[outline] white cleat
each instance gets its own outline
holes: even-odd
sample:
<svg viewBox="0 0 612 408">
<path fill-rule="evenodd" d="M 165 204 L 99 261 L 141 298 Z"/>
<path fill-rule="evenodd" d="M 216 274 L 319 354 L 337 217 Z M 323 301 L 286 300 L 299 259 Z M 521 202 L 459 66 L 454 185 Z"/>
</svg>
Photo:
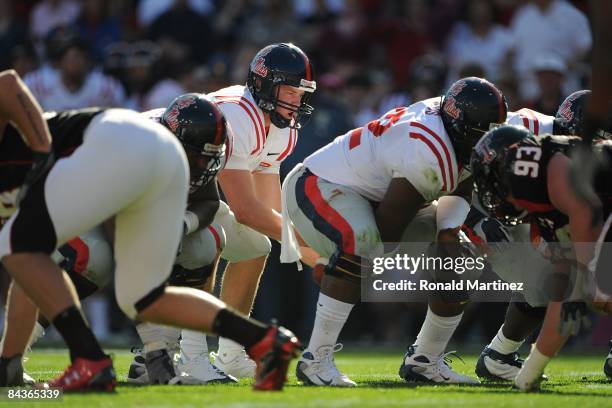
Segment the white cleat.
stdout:
<svg viewBox="0 0 612 408">
<path fill-rule="evenodd" d="M 399 376 L 408 382 L 418 382 L 442 384 L 480 384 L 479 380 L 453 371 L 447 362 L 449 355 L 454 354 L 454 352 L 445 353 L 440 356 L 436 357 L 416 353 L 414 345 L 408 347 L 399 370 Z"/>
<path fill-rule="evenodd" d="M 239 381 L 232 376 L 228 375 L 211 363 L 208 354 L 201 354 L 191 357 L 191 358 L 182 353 L 177 363 L 177 368 L 181 373 L 181 383 L 189 385 L 200 385 L 216 383 L 216 384 L 225 383 L 236 383 Z"/>
<path fill-rule="evenodd" d="M 243 348 L 240 353 L 234 356 L 221 356 L 219 353 L 211 352 L 210 355 L 214 360 L 213 365 L 228 375 L 238 379 L 243 378 L 255 378 L 256 364 L 246 353 Z"/>
<path fill-rule="evenodd" d="M 334 359 L 334 353 L 339 351 L 343 348 L 342 344 L 335 344 L 337 345 L 321 346 L 313 353 L 307 350 L 301 356 L 296 367 L 296 377 L 305 385 L 347 387 L 356 387 L 357 384 L 337 369 Z"/>
</svg>

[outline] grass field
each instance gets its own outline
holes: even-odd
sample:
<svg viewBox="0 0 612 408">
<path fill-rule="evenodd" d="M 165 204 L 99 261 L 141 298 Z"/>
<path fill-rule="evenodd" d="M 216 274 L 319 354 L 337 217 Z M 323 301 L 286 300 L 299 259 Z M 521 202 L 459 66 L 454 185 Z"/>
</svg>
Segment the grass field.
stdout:
<svg viewBox="0 0 612 408">
<path fill-rule="evenodd" d="M 612 407 L 612 383 L 607 380 L 602 372 L 603 356 L 564 356 L 552 362 L 547 371 L 550 379 L 539 393 L 523 394 L 511 389 L 507 384 L 492 384 L 477 386 L 412 386 L 405 383 L 397 376 L 401 353 L 355 353 L 343 352 L 338 354 L 336 360 L 340 369 L 360 384 L 359 389 L 340 389 L 304 387 L 297 383 L 292 366 L 290 370 L 289 381 L 283 392 L 273 393 L 252 392 L 250 380 L 233 385 L 193 386 L 155 386 L 139 387 L 128 385 L 125 381 L 132 354 L 123 350 L 114 350 L 113 355 L 120 384 L 115 394 L 93 394 L 65 395 L 62 402 L 56 404 L 48 402 L 26 405 L 46 407 L 50 404 L 65 407 L 178 407 L 313 407 L 317 408 L 338 407 L 402 407 L 410 406 L 455 407 L 532 407 L 536 406 L 560 408 Z M 62 349 L 32 353 L 25 365 L 29 373 L 38 379 L 47 379 L 56 375 L 67 365 L 67 354 Z M 473 374 L 476 356 L 466 356 L 465 363 L 457 362 L 452 366 L 461 372 Z"/>
</svg>

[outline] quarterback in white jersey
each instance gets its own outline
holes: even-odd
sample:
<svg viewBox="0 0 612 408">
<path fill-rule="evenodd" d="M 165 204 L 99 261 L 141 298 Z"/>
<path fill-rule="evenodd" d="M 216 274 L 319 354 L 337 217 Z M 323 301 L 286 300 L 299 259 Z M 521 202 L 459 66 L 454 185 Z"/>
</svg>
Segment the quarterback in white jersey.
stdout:
<svg viewBox="0 0 612 408">
<path fill-rule="evenodd" d="M 221 256 L 229 262 L 223 277 L 221 298 L 241 312 L 250 313 L 267 256 L 271 249 L 270 239 L 281 240 L 280 164 L 295 148 L 301 122 L 312 113 L 313 109 L 307 102 L 316 88 L 312 65 L 304 52 L 293 44 L 277 43 L 263 48 L 255 56 L 250 65 L 246 86 L 238 85 L 225 88 L 209 94 L 217 104 L 234 132 L 234 146 L 225 167 L 219 174 L 219 183 L 227 202 L 222 204 L 214 220 L 225 229 L 227 243 Z M 227 373 L 239 378 L 253 376 L 255 364 L 247 358 L 242 346 L 221 337 L 218 352 L 215 356 L 215 365 Z M 303 252 L 308 262 L 313 263 L 318 256 L 305 247 Z"/>
<path fill-rule="evenodd" d="M 351 387 L 357 384 L 338 371 L 333 361 L 332 353 L 339 350 L 337 338 L 352 308 L 360 296 L 361 269 L 369 259 L 383 251 L 382 242 L 444 241 L 458 243 L 458 229 L 468 212 L 471 183 L 467 166 L 473 145 L 491 125 L 506 122 L 507 105 L 501 92 L 492 84 L 480 78 L 471 77 L 462 79 L 453 84 L 444 97 L 424 100 L 408 107 L 396 108 L 379 119 L 351 131 L 309 156 L 288 175 L 283 186 L 283 216 L 284 220 L 282 261 L 296 261 L 298 248 L 291 229 L 291 223 L 307 244 L 320 254 L 325 265 L 325 274 L 322 278 L 314 329 L 308 346 L 296 368 L 297 377 L 305 384 Z M 448 299 L 432 296 L 425 322 L 414 344 L 409 347 L 400 367 L 400 376 L 407 381 L 421 381 L 441 383 L 475 383 L 475 379 L 456 373 L 442 361 L 444 349 L 461 318 L 464 298 Z"/>
</svg>

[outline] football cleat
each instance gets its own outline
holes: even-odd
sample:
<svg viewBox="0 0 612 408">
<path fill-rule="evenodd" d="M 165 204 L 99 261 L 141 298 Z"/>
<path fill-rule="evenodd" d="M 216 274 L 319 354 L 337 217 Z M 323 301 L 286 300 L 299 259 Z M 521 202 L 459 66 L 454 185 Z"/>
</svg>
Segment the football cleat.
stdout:
<svg viewBox="0 0 612 408">
<path fill-rule="evenodd" d="M 181 373 L 181 383 L 192 385 L 200 385 L 214 383 L 237 383 L 238 381 L 235 377 L 228 375 L 211 363 L 208 354 L 200 354 L 190 358 L 183 353 L 182 352 L 177 363 L 177 368 Z"/>
<path fill-rule="evenodd" d="M 64 392 L 85 391 L 98 391 L 113 392 L 116 386 L 116 377 L 110 357 L 107 357 L 100 360 L 90 360 L 82 358 L 76 358 L 72 364 L 57 378 L 50 381 L 43 386 L 46 388 L 61 388 Z"/>
<path fill-rule="evenodd" d="M 296 367 L 296 377 L 305 385 L 347 387 L 355 387 L 358 385 L 345 375 L 339 372 L 335 364 L 333 354 L 343 349 L 342 343 L 335 345 L 321 346 L 313 353 L 309 351 L 305 351 L 300 358 Z"/>
<path fill-rule="evenodd" d="M 177 372 L 175 368 L 174 363 L 166 349 L 162 349 L 149 352 L 144 355 L 146 371 L 149 379 L 149 384 L 163 384 L 172 385 L 181 383 L 182 378 Z"/>
<path fill-rule="evenodd" d="M 130 365 L 127 378 L 127 382 L 129 383 L 141 385 L 149 385 L 149 377 L 146 369 L 145 360 L 142 349 L 132 347 L 131 352 L 134 353 L 134 359 Z"/>
<path fill-rule="evenodd" d="M 488 347 L 486 347 L 480 355 L 476 365 L 475 372 L 477 376 L 481 379 L 492 381 L 513 381 L 518 373 L 523 364 L 524 360 L 519 358 L 518 353 L 502 354 Z"/>
<path fill-rule="evenodd" d="M 210 355 L 213 359 L 215 366 L 226 374 L 236 378 L 254 378 L 256 371 L 256 364 L 246 353 L 243 348 L 241 352 L 233 357 L 222 357 L 220 353 L 211 352 Z"/>
<path fill-rule="evenodd" d="M 608 378 L 612 379 L 612 340 L 610 340 L 609 343 L 610 351 L 604 363 L 604 372 Z"/>
<path fill-rule="evenodd" d="M 256 390 L 281 390 L 286 380 L 287 369 L 291 359 L 297 356 L 298 351 L 302 346 L 296 337 L 291 331 L 273 324 L 268 330 L 265 336 L 258 342 L 249 348 L 248 353 L 251 358 L 256 362 L 257 366 L 253 388 Z"/>
<path fill-rule="evenodd" d="M 9 358 L 0 358 L 0 386 L 3 387 L 22 386 L 27 384 L 31 386 L 34 382 L 32 378 L 24 372 L 21 353 Z"/>
<path fill-rule="evenodd" d="M 434 357 L 423 354 L 416 354 L 416 345 L 410 345 L 404 355 L 402 363 L 399 370 L 399 376 L 408 382 L 420 382 L 442 384 L 480 384 L 479 380 L 456 372 L 452 370 L 449 364 L 451 362 L 449 356 L 454 355 L 458 357 L 454 352 L 445 353 L 439 356 Z"/>
</svg>

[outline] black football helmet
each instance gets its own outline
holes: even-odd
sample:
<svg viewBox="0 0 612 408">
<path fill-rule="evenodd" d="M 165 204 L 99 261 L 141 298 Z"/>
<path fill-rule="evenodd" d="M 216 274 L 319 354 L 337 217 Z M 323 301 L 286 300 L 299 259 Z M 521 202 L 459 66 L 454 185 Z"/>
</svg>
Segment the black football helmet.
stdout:
<svg viewBox="0 0 612 408">
<path fill-rule="evenodd" d="M 194 192 L 199 188 L 212 180 L 223 166 L 225 158 L 227 136 L 227 124 L 223 114 L 215 103 L 206 98 L 204 94 L 194 93 L 188 93 L 175 98 L 162 115 L 160 122 L 175 134 L 185 149 L 190 167 L 190 193 Z"/>
<path fill-rule="evenodd" d="M 582 136 L 584 129 L 585 111 L 587 102 L 591 94 L 591 90 L 579 90 L 569 95 L 562 103 L 559 107 L 555 117 L 555 129 L 554 134 L 561 134 L 578 136 Z M 595 139 L 612 139 L 612 111 L 610 111 L 608 117 L 602 128 L 595 134 Z"/>
<path fill-rule="evenodd" d="M 534 137 L 529 130 L 519 126 L 503 125 L 486 133 L 474 147 L 470 161 L 470 167 L 474 182 L 474 191 L 477 195 L 481 207 L 493 217 L 508 225 L 515 225 L 526 212 L 516 210 L 513 205 L 505 201 L 507 196 L 511 193 L 510 188 L 509 177 L 512 173 L 512 157 L 509 153 L 517 144 L 525 139 Z"/>
<path fill-rule="evenodd" d="M 468 77 L 456 81 L 450 88 L 443 97 L 440 109 L 441 116 L 445 129 L 451 140 L 459 162 L 464 166 L 468 166 L 472 149 L 478 141 L 490 128 L 492 124 L 505 123 L 508 109 L 506 99 L 500 90 L 491 83 L 484 79 L 476 77 Z"/>
<path fill-rule="evenodd" d="M 258 52 L 250 64 L 247 81 L 247 86 L 258 106 L 270 115 L 270 120 L 276 127 L 281 128 L 291 127 L 300 129 L 301 125 L 300 119 L 309 117 L 315 109 L 308 104 L 311 95 L 316 89 L 312 64 L 304 52 L 296 46 L 290 43 L 277 43 L 265 47 Z M 289 85 L 305 91 L 299 106 L 282 101 L 278 99 L 279 85 Z M 286 119 L 275 110 L 277 106 L 296 112 L 294 118 L 290 120 Z"/>
</svg>

